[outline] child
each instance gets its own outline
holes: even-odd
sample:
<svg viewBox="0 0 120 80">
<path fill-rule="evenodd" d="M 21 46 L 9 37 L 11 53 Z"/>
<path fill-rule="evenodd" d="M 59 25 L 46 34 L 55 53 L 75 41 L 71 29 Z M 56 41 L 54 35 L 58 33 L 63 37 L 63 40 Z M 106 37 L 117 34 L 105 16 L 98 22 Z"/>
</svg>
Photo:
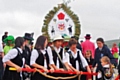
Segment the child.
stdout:
<svg viewBox="0 0 120 80">
<path fill-rule="evenodd" d="M 107 56 L 105 56 L 101 58 L 101 64 L 103 68 L 102 68 L 101 73 L 100 72 L 98 73 L 98 78 L 101 80 L 102 79 L 102 80 L 113 80 L 113 68 L 109 58 Z M 101 74 L 102 74 L 102 75 Z"/>
<path fill-rule="evenodd" d="M 91 50 L 87 50 L 85 54 L 85 58 L 88 63 L 89 66 L 91 66 L 93 62 L 92 55 L 92 54 Z"/>
<path fill-rule="evenodd" d="M 80 71 L 86 72 L 87 71 L 91 73 L 91 71 L 86 60 L 83 56 L 80 50 L 78 49 L 77 48 L 77 41 L 74 39 L 70 39 L 69 43 L 68 41 L 69 48 L 68 52 L 66 54 L 66 58 L 69 64 L 71 64 L 76 70 L 73 70 L 75 71 L 77 70 Z M 81 75 L 81 76 L 80 80 L 86 80 L 86 75 Z M 76 79 L 72 79 L 74 80 L 78 80 L 78 78 L 74 78 Z"/>
<path fill-rule="evenodd" d="M 93 64 L 92 54 L 91 50 L 87 50 L 85 54 L 85 58 L 92 72 L 92 62 Z M 92 80 L 92 76 L 89 76 L 88 74 L 87 79 L 88 80 Z"/>
<path fill-rule="evenodd" d="M 45 70 L 43 71 L 48 72 L 48 70 L 49 68 L 52 72 L 53 68 L 50 66 L 49 66 L 51 62 L 51 58 L 49 56 L 47 50 L 46 52 L 46 47 L 48 42 L 47 38 L 44 36 L 39 36 L 37 39 L 35 46 L 35 47 L 32 51 L 31 58 L 30 62 L 31 66 L 35 68 Z M 49 78 L 45 77 L 41 74 L 37 72 L 35 73 L 31 76 L 31 80 L 49 80 Z"/>
<path fill-rule="evenodd" d="M 24 43 L 24 39 L 21 37 L 17 37 L 15 40 L 15 48 L 11 49 L 3 58 L 3 62 L 6 63 L 6 66 L 3 78 L 3 80 L 22 80 L 23 78 L 22 72 L 22 68 L 23 66 L 27 68 L 31 68 L 29 66 L 25 64 L 25 60 L 22 55 L 23 55 L 22 51 L 23 53 Z M 16 70 L 18 71 L 13 71 L 8 69 L 11 67 L 18 69 Z"/>
</svg>

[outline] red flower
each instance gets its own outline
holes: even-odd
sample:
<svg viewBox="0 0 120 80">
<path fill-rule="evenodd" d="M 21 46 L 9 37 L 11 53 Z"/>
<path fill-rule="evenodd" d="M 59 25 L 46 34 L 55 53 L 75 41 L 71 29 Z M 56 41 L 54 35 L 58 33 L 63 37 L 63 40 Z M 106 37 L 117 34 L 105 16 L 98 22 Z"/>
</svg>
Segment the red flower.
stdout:
<svg viewBox="0 0 120 80">
<path fill-rule="evenodd" d="M 65 16 L 62 12 L 58 14 L 58 18 L 59 20 L 63 20 Z"/>
</svg>

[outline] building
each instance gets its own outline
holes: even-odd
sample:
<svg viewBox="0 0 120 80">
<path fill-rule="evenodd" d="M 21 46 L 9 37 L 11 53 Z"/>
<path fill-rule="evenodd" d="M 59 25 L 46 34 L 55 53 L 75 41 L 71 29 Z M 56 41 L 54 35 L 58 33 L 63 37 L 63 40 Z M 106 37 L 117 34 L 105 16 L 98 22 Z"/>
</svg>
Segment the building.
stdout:
<svg viewBox="0 0 120 80">
<path fill-rule="evenodd" d="M 120 41 L 120 39 L 113 39 L 115 40 L 111 40 L 105 41 L 105 44 L 110 48 L 112 48 L 113 43 L 116 43 L 119 48 L 120 46 L 119 47 Z"/>
</svg>

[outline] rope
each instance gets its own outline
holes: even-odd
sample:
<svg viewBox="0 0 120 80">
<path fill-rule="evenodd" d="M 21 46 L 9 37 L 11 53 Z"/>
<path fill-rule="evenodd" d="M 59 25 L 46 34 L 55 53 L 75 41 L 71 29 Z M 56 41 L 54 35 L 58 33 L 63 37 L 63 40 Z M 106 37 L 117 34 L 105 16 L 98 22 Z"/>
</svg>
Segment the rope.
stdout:
<svg viewBox="0 0 120 80">
<path fill-rule="evenodd" d="M 67 77 L 56 77 L 48 75 L 44 73 L 39 70 L 36 71 L 38 72 L 42 75 L 48 78 L 57 80 L 60 79 L 65 79 L 63 80 L 68 79 L 72 79 L 77 77 L 78 75 L 71 76 Z"/>
<path fill-rule="evenodd" d="M 66 77 L 56 77 L 48 75 L 46 73 L 45 74 L 43 70 L 35 69 L 37 68 L 32 69 L 26 68 L 22 68 L 22 71 L 33 72 L 33 74 L 36 72 L 38 72 L 42 75 L 46 77 L 52 79 L 56 79 L 54 80 L 59 79 L 65 79 L 63 80 L 68 79 L 72 79 L 77 77 L 79 75 L 77 74 L 72 76 Z M 60 70 L 56 70 L 56 71 L 52 73 L 57 73 L 68 74 L 68 73 L 69 72 L 65 71 L 60 72 Z M 9 70 L 14 71 L 16 71 L 16 69 L 11 67 L 10 66 Z M 69 74 L 72 74 L 71 71 Z M 51 72 L 49 71 L 48 71 L 49 73 Z M 74 74 L 75 74 L 75 73 L 74 72 Z"/>
<path fill-rule="evenodd" d="M 33 72 L 33 74 L 36 72 L 38 72 L 42 75 L 48 78 L 55 79 L 72 79 L 77 77 L 80 78 L 82 74 L 83 75 L 97 75 L 97 73 L 92 73 L 84 72 L 80 72 L 78 75 L 76 72 L 70 71 L 66 71 L 56 70 L 52 73 L 54 73 L 67 74 L 72 75 L 74 76 L 62 77 L 56 77 L 48 75 L 44 73 L 44 70 L 36 69 L 37 68 L 32 69 L 26 68 L 22 68 L 22 71 L 31 72 Z M 14 71 L 16 71 L 16 69 L 11 67 L 10 66 L 9 70 Z M 48 73 L 51 73 L 49 69 Z"/>
</svg>

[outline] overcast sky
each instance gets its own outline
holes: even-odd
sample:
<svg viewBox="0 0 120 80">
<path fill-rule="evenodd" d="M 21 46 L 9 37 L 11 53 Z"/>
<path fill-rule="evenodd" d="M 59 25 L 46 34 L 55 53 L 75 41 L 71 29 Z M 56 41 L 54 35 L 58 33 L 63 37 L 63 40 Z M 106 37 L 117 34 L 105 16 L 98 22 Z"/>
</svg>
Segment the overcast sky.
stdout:
<svg viewBox="0 0 120 80">
<path fill-rule="evenodd" d="M 57 6 L 58 4 L 64 2 L 61 0 L 0 0 L 0 35 L 2 36 L 6 30 L 7 31 L 9 32 L 9 35 L 20 36 L 24 36 L 24 33 L 27 32 L 33 32 L 35 33 L 34 38 L 38 37 L 41 33 L 41 29 L 45 15 L 50 11 L 48 10 L 52 10 L 54 6 Z M 120 36 L 120 0 L 74 0 L 67 6 L 70 6 L 72 11 L 74 11 L 75 14 L 77 14 L 80 20 L 81 26 L 81 36 L 80 34 L 81 39 L 83 39 L 86 33 L 90 33 L 92 35 L 92 39 L 95 40 L 99 37 L 103 37 L 105 40 L 118 39 Z"/>
</svg>

